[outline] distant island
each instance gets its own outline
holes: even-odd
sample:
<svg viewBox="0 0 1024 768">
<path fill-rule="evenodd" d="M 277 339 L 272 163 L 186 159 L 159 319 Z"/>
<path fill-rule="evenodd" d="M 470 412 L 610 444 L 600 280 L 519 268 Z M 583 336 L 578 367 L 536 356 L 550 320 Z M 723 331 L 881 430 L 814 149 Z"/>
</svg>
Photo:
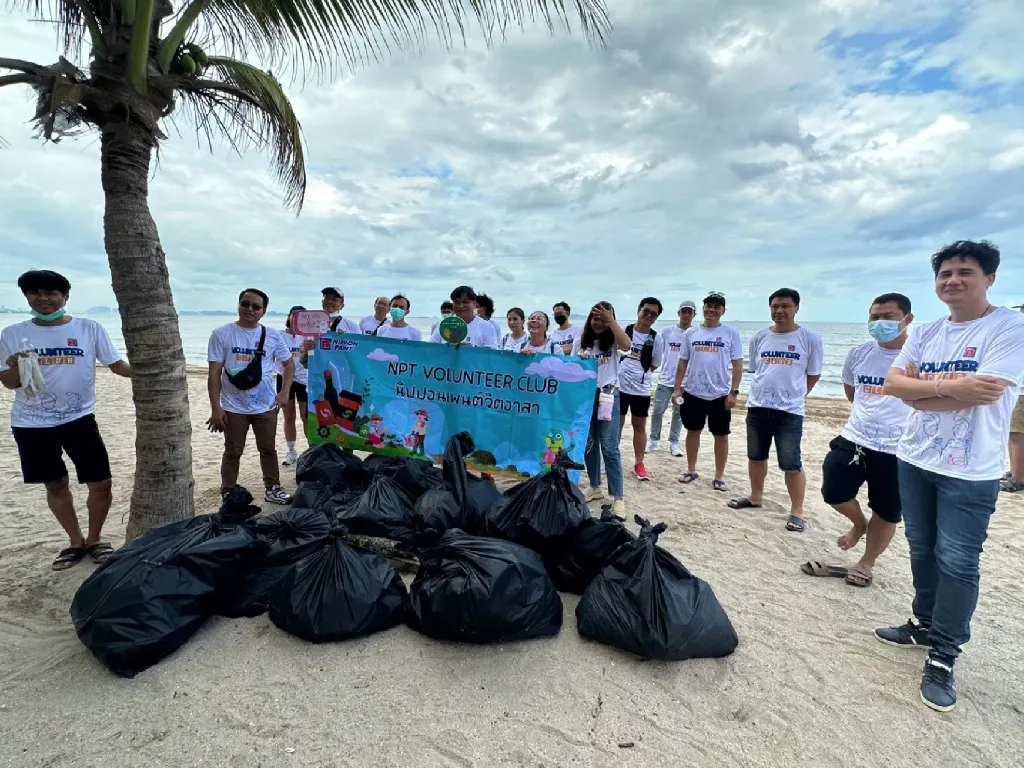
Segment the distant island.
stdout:
<svg viewBox="0 0 1024 768">
<path fill-rule="evenodd" d="M 179 311 L 178 316 L 236 316 L 238 311 L 215 310 L 207 311 Z M 87 309 L 81 313 L 85 315 L 114 315 L 119 314 L 119 310 L 115 308 L 103 306 L 98 306 Z M 271 311 L 266 314 L 269 316 L 283 316 L 287 314 L 279 311 Z M 21 313 L 17 309 L 13 311 Z"/>
</svg>

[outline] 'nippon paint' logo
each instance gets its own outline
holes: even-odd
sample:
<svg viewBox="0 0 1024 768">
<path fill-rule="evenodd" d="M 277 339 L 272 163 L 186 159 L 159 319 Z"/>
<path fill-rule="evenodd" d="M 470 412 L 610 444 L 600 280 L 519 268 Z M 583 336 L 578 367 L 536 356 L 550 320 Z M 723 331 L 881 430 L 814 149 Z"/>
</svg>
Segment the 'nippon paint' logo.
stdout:
<svg viewBox="0 0 1024 768">
<path fill-rule="evenodd" d="M 339 351 L 346 352 L 350 351 L 358 346 L 357 342 L 344 339 L 336 339 L 334 340 L 327 340 L 330 345 L 330 349 L 333 351 Z"/>
</svg>

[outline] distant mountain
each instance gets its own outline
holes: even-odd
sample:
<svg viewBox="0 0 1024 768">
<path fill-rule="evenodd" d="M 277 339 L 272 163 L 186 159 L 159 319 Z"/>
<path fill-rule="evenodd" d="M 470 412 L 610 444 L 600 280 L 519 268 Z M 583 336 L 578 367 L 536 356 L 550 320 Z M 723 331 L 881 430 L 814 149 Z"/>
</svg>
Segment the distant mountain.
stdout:
<svg viewBox="0 0 1024 768">
<path fill-rule="evenodd" d="M 85 310 L 83 314 L 90 315 L 104 315 L 119 314 L 119 311 L 115 308 L 103 306 L 97 306 Z"/>
</svg>

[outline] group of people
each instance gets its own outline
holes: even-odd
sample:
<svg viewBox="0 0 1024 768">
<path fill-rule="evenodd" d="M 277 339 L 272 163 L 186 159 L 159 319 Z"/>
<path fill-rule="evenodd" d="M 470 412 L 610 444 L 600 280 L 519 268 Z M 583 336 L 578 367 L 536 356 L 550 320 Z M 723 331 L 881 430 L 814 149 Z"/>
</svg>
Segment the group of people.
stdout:
<svg viewBox="0 0 1024 768">
<path fill-rule="evenodd" d="M 968 639 L 978 596 L 980 555 L 999 492 L 1024 492 L 1024 315 L 988 302 L 1000 261 L 999 251 L 987 242 L 957 241 L 931 257 L 936 295 L 949 307 L 949 316 L 915 327 L 910 298 L 898 293 L 882 293 L 868 307 L 868 341 L 849 352 L 841 375 L 852 414 L 823 459 L 822 499 L 851 522 L 837 544 L 847 552 L 865 539 L 864 555 L 851 568 L 808 561 L 801 567 L 809 576 L 840 576 L 853 586 L 870 587 L 874 565 L 904 521 L 916 591 L 911 622 L 874 631 L 877 639 L 896 646 L 928 648 L 920 698 L 931 707 L 944 712 L 956 705 L 953 665 Z M 440 309 L 466 322 L 466 344 L 521 354 L 553 354 L 597 360 L 599 370 L 585 458 L 588 502 L 610 496 L 613 513 L 625 514 L 623 464 L 619 446 L 628 415 L 633 431 L 634 476 L 650 482 L 644 456 L 660 449 L 663 417 L 671 409 L 669 453 L 687 459 L 680 483 L 699 482 L 698 457 L 703 430 L 711 432 L 714 448 L 713 490 L 724 492 L 732 417 L 744 373 L 752 374 L 745 416 L 750 492 L 726 502 L 735 511 L 761 508 L 772 444 L 790 496 L 787 531 L 806 531 L 802 438 L 806 401 L 822 374 L 823 344 L 819 335 L 797 323 L 801 297 L 786 287 L 767 297 L 772 324 L 754 335 L 745 354 L 738 331 L 722 323 L 727 299 L 716 291 L 703 298 L 699 325 L 694 301 L 680 303 L 675 325 L 659 332 L 654 327 L 664 309 L 654 296 L 639 301 L 635 320 L 622 327 L 610 302 L 594 303 L 581 327 L 572 323 L 570 305 L 560 301 L 547 312 L 507 311 L 507 334 L 493 318 L 494 301 L 460 285 Z M 49 506 L 71 541 L 52 564 L 56 570 L 69 567 L 88 555 L 100 563 L 112 550 L 99 537 L 111 502 L 109 461 L 94 418 L 96 362 L 123 376 L 132 375 L 100 324 L 65 314 L 71 283 L 55 272 L 33 270 L 18 278 L 34 319 L 7 327 L 0 334 L 0 384 L 17 391 L 11 421 L 26 483 L 44 484 Z M 288 504 L 291 498 L 281 485 L 276 443 L 278 412 L 283 410 L 288 466 L 296 462 L 296 415 L 307 413 L 307 370 L 314 343 L 291 330 L 292 307 L 283 334 L 262 325 L 270 300 L 262 290 L 246 289 L 238 296 L 238 320 L 216 329 L 208 341 L 210 429 L 224 433 L 221 491 L 233 489 L 249 428 L 254 432 L 269 503 Z M 406 321 L 412 305 L 404 294 L 375 300 L 374 313 L 357 322 L 343 316 L 345 292 L 332 286 L 320 291 L 331 331 L 421 341 L 422 333 Z M 62 452 L 74 462 L 79 482 L 88 484 L 89 533 L 79 529 Z M 20 376 L 20 360 L 33 352 L 39 357 L 47 392 L 34 396 Z M 857 499 L 865 484 L 870 518 Z M 439 320 L 428 340 L 442 343 Z M 1002 472 L 1008 443 L 1012 469 Z"/>
</svg>

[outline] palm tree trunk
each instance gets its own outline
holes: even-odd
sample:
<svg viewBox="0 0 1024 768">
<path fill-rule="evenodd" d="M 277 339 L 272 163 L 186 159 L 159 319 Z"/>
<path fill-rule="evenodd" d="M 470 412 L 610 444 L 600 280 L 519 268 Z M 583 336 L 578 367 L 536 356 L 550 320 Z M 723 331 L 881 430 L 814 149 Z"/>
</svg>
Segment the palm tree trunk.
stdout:
<svg viewBox="0 0 1024 768">
<path fill-rule="evenodd" d="M 136 469 L 126 536 L 128 542 L 151 529 L 194 515 L 191 435 L 186 366 L 164 253 L 148 204 L 148 179 L 154 143 L 150 134 L 130 123 L 120 123 L 101 132 L 101 177 L 105 198 L 104 235 L 114 290 L 121 316 L 122 329 L 133 374 L 132 385 L 136 416 Z"/>
</svg>

